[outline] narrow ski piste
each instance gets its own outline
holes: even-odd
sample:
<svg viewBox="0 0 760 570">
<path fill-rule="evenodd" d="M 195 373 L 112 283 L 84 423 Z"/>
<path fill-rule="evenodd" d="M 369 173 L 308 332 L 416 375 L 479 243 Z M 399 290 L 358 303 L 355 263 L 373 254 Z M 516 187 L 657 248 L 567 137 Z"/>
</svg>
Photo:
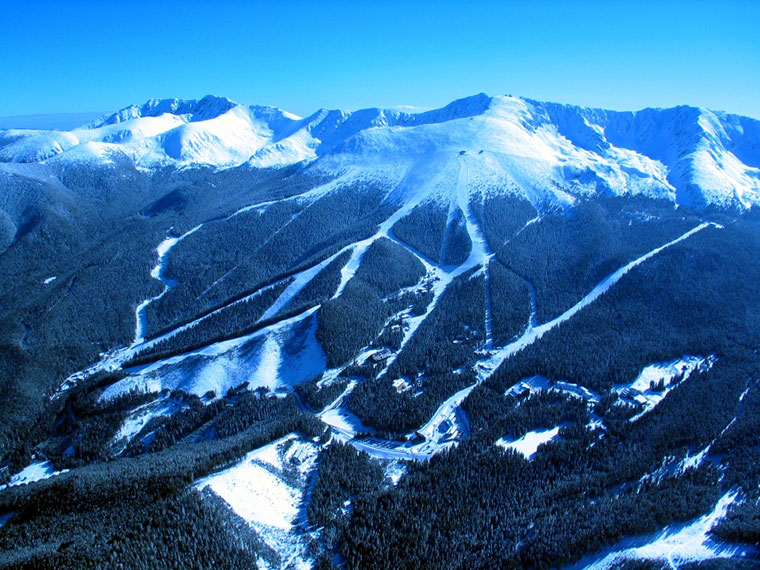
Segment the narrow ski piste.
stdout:
<svg viewBox="0 0 760 570">
<path fill-rule="evenodd" d="M 167 237 L 157 246 L 156 251 L 158 255 L 157 263 L 150 272 L 151 277 L 162 282 L 164 289 L 160 294 L 149 298 L 141 302 L 136 309 L 135 314 L 136 327 L 134 340 L 131 346 L 135 346 L 144 342 L 147 329 L 147 318 L 144 312 L 148 306 L 161 298 L 176 285 L 176 281 L 166 277 L 166 270 L 170 251 L 181 241 L 201 228 L 204 224 L 199 225 L 179 236 L 171 236 L 171 229 L 167 233 Z"/>
<path fill-rule="evenodd" d="M 460 155 L 460 172 L 457 187 L 457 197 L 460 208 L 465 216 L 466 228 L 472 244 L 471 257 L 477 260 L 477 264 L 481 265 L 484 274 L 485 302 L 484 311 L 485 349 L 490 350 L 493 345 L 491 298 L 490 293 L 490 263 L 494 255 L 488 244 L 483 231 L 478 222 L 473 210 L 469 190 L 469 168 L 466 157 Z"/>
<path fill-rule="evenodd" d="M 182 331 L 192 327 L 211 316 L 233 305 L 245 302 L 269 289 L 282 283 L 287 277 L 259 288 L 243 298 L 223 304 L 212 312 L 173 329 L 157 337 L 147 340 L 143 337 L 147 326 L 144 314 L 146 307 L 166 293 L 171 288 L 177 284 L 165 278 L 164 271 L 170 250 L 180 241 L 192 233 L 198 230 L 206 223 L 202 223 L 180 236 L 168 237 L 157 246 L 158 262 L 151 270 L 151 277 L 161 280 L 166 287 L 160 295 L 145 300 L 138 304 L 135 311 L 135 338 L 129 346 L 116 347 L 102 354 L 100 360 L 81 370 L 71 374 L 64 380 L 58 390 L 52 397 L 56 398 L 71 388 L 78 382 L 100 372 L 111 372 L 119 369 L 140 350 L 145 349 Z M 350 176 L 348 181 L 337 179 L 303 193 L 278 200 L 261 201 L 238 209 L 223 219 L 227 220 L 249 211 L 265 209 L 274 204 L 287 201 L 315 198 L 335 189 L 341 182 L 350 182 Z"/>
<path fill-rule="evenodd" d="M 443 403 L 425 426 L 418 431 L 424 434 L 432 434 L 439 424 L 457 408 L 477 385 L 488 379 L 504 361 L 540 338 L 548 331 L 568 320 L 578 312 L 598 298 L 623 277 L 629 271 L 663 250 L 680 242 L 711 225 L 721 227 L 716 224 L 708 223 L 703 223 L 679 237 L 643 255 L 625 265 L 604 279 L 598 284 L 582 299 L 572 307 L 554 319 L 538 326 L 533 326 L 532 322 L 521 337 L 476 363 L 476 371 L 478 375 L 478 381 L 472 385 L 461 390 L 450 397 Z"/>
</svg>

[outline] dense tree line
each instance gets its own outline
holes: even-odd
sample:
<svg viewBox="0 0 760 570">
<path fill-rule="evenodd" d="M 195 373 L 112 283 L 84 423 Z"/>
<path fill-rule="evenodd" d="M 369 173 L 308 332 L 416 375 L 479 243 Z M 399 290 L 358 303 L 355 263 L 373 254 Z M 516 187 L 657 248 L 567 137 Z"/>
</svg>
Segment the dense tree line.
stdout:
<svg viewBox="0 0 760 570">
<path fill-rule="evenodd" d="M 378 295 L 384 298 L 404 288 L 414 286 L 426 273 L 424 265 L 412 254 L 401 246 L 386 238 L 380 238 L 372 243 L 364 254 L 360 265 L 356 272 L 356 277 L 363 280 L 377 291 Z"/>
<path fill-rule="evenodd" d="M 400 246 L 386 239 L 375 240 L 364 254 L 362 263 L 353 278 L 349 280 L 340 296 L 323 303 L 318 313 L 318 326 L 316 335 L 326 354 L 329 367 L 335 367 L 344 363 L 354 356 L 359 349 L 370 344 L 381 332 L 386 321 L 398 306 L 398 298 L 386 301 L 386 297 L 402 288 L 414 286 L 425 273 L 424 267 L 415 257 Z"/>
<path fill-rule="evenodd" d="M 419 465 L 396 488 L 356 501 L 342 550 L 349 568 L 450 568 L 454 567 L 547 568 L 559 566 L 626 535 L 648 532 L 675 520 L 688 520 L 707 510 L 717 498 L 717 472 L 711 467 L 691 471 L 678 478 L 671 478 L 616 493 L 601 492 L 585 481 L 583 474 L 562 473 L 562 479 L 555 479 L 559 474 L 543 463 L 529 463 L 513 452 L 503 452 L 493 447 L 465 441 L 452 452 Z"/>
<path fill-rule="evenodd" d="M 300 384 L 294 386 L 294 391 L 305 405 L 315 412 L 320 412 L 329 404 L 336 400 L 345 389 L 348 384 L 348 379 L 340 377 L 330 382 L 319 386 L 318 383 L 321 379 L 321 376 Z"/>
<path fill-rule="evenodd" d="M 544 216 L 541 220 L 526 227 L 505 244 L 493 248 L 500 261 L 534 285 L 536 291 L 538 320 L 543 323 L 562 313 L 578 301 L 605 277 L 635 258 L 677 237 L 698 224 L 695 218 L 676 217 L 674 211 L 662 212 L 664 219 L 641 221 L 631 218 L 617 201 L 594 200 L 578 203 L 568 215 L 557 214 Z"/>
<path fill-rule="evenodd" d="M 726 517 L 711 529 L 711 533 L 724 541 L 732 543 L 741 543 L 760 548 L 760 506 L 758 502 L 760 498 L 757 493 L 753 493 L 752 498 L 731 506 L 728 511 Z"/>
<path fill-rule="evenodd" d="M 564 423 L 574 423 L 583 426 L 588 422 L 589 416 L 586 403 L 583 399 L 566 394 L 557 390 L 542 390 L 521 399 L 513 404 L 507 413 L 498 419 L 498 424 L 490 427 L 496 432 L 501 433 L 512 439 L 518 439 L 528 432 L 538 429 L 549 429 Z"/>
<path fill-rule="evenodd" d="M 359 349 L 369 344 L 379 333 L 389 314 L 376 290 L 361 280 L 354 278 L 349 281 L 341 295 L 324 303 L 317 314 L 318 325 L 316 336 L 326 354 L 328 367 L 336 367 L 352 358 Z"/>
<path fill-rule="evenodd" d="M 440 263 L 448 218 L 447 208 L 441 203 L 434 201 L 427 201 L 413 208 L 411 212 L 401 219 L 393 226 L 392 231 L 397 238 L 408 244 L 435 263 Z"/>
<path fill-rule="evenodd" d="M 202 497 L 197 491 L 187 490 L 167 497 L 157 496 L 143 503 L 125 505 L 121 501 L 111 506 L 99 506 L 80 517 L 76 514 L 61 516 L 58 523 L 69 527 L 59 534 L 54 528 L 35 529 L 40 539 L 45 541 L 23 553 L 18 550 L 3 557 L 0 567 L 19 569 L 84 569 L 119 568 L 172 569 L 190 564 L 193 568 L 206 569 L 224 568 L 246 570 L 258 567 L 256 561 L 261 547 L 252 531 L 237 523 L 220 500 L 207 493 Z"/>
<path fill-rule="evenodd" d="M 528 221 L 537 215 L 536 209 L 529 201 L 515 193 L 497 191 L 491 193 L 487 192 L 481 200 L 472 200 L 470 206 L 480 225 L 493 252 L 499 252 L 507 243 Z"/>
<path fill-rule="evenodd" d="M 643 368 L 650 363 L 668 361 L 689 354 L 742 360 L 751 358 L 744 347 L 760 343 L 760 308 L 753 300 L 760 292 L 760 273 L 751 262 L 753 249 L 760 246 L 760 233 L 738 222 L 723 229 L 708 228 L 669 248 L 627 273 L 615 286 L 568 321 L 545 333 L 539 341 L 527 347 L 506 362 L 492 378 L 501 388 L 506 389 L 521 378 L 536 374 L 577 383 L 603 394 L 613 385 L 631 383 Z"/>
<path fill-rule="evenodd" d="M 282 398 L 268 393 L 266 389 L 260 388 L 252 392 L 244 388 L 239 391 L 233 391 L 225 398 L 204 403 L 197 396 L 176 391 L 171 394 L 171 398 L 179 402 L 182 409 L 170 415 L 152 418 L 132 440 L 124 453 L 131 455 L 138 455 L 144 453 L 153 453 L 171 447 L 191 434 L 195 434 L 194 440 L 199 441 L 230 437 L 254 426 L 263 431 L 287 418 L 297 418 L 301 415 L 292 395 Z"/>
<path fill-rule="evenodd" d="M 526 329 L 531 313 L 531 300 L 529 287 L 524 280 L 506 268 L 498 260 L 491 260 L 488 266 L 490 294 L 492 317 L 492 331 L 494 343 L 505 343 L 519 335 Z"/>
<path fill-rule="evenodd" d="M 454 215 L 450 217 L 447 229 L 447 233 L 442 250 L 441 257 L 441 264 L 457 266 L 465 262 L 470 254 L 472 244 L 466 226 L 464 215 L 458 207 L 454 213 Z"/>
<path fill-rule="evenodd" d="M 113 439 L 129 413 L 135 408 L 156 399 L 157 394 L 133 392 L 124 394 L 110 401 L 102 402 L 97 399 L 99 391 L 86 392 L 82 390 L 76 390 L 68 399 L 63 410 L 56 419 L 51 437 L 41 445 L 42 454 L 52 462 L 56 469 L 69 469 L 95 462 L 111 460 L 114 456 Z"/>
<path fill-rule="evenodd" d="M 247 205 L 303 193 L 326 179 L 297 172 L 295 168 L 255 169 L 246 166 L 220 171 L 204 168 L 176 170 L 170 167 L 148 173 L 119 162 L 103 166 L 70 164 L 51 167 L 52 181 L 43 183 L 23 176 L 1 175 L 2 199 L 15 201 L 28 216 L 17 221 L 25 227 L 0 254 L 0 386 L 4 421 L 0 423 L 0 460 L 29 454 L 39 421 L 45 423 L 49 414 L 45 402 L 68 375 L 97 360 L 100 353 L 132 341 L 134 334 L 134 309 L 140 301 L 159 294 L 164 287 L 149 274 L 156 261 L 155 248 L 170 227 L 178 235 L 212 218 L 222 218 Z M 16 206 L 4 202 L 0 207 L 10 211 Z M 54 275 L 56 280 L 43 286 L 42 281 Z M 25 464 L 12 459 L 11 466 Z"/>
<path fill-rule="evenodd" d="M 760 374 L 754 347 L 758 346 L 757 267 L 750 262 L 760 234 L 752 223 L 739 222 L 722 230 L 706 229 L 633 270 L 608 292 L 569 321 L 504 363 L 497 373 L 473 391 L 464 404 L 473 435 L 452 450 L 414 467 L 397 487 L 356 502 L 342 552 L 351 568 L 448 567 L 555 568 L 629 535 L 647 533 L 672 522 L 690 520 L 708 511 L 727 488 L 721 488 L 720 473 L 709 461 L 676 477 L 646 478 L 668 458 L 695 454 L 714 442 L 713 458 L 725 472 L 724 485 L 752 484 L 757 476 L 757 416 L 752 387 L 739 402 L 749 382 Z M 584 426 L 587 411 L 579 399 L 573 412 L 565 416 L 551 399 L 565 397 L 541 395 L 519 400 L 504 395 L 506 388 L 535 373 L 576 382 L 604 393 L 615 383 L 631 382 L 644 365 L 689 354 L 718 355 L 710 370 L 696 372 L 673 388 L 657 407 L 631 423 L 625 413 L 615 417 L 613 395 L 607 396 L 594 408 L 605 414 L 605 429 L 592 430 Z M 492 446 L 495 440 L 564 419 L 570 421 L 560 438 L 542 446 L 532 462 Z M 720 531 L 746 542 L 754 540 L 756 503 L 744 502 Z M 720 568 L 720 560 L 691 566 Z"/>
<path fill-rule="evenodd" d="M 153 344 L 137 353 L 134 358 L 135 363 L 146 362 L 185 352 L 220 341 L 241 336 L 255 329 L 259 319 L 293 280 L 286 280 L 263 289 L 249 298 L 233 303 L 210 314 L 196 323 L 175 333 L 168 337 Z"/>
<path fill-rule="evenodd" d="M 310 280 L 289 303 L 282 308 L 281 313 L 288 311 L 298 311 L 324 302 L 335 294 L 341 282 L 341 271 L 351 256 L 351 251 L 346 251 L 337 257 L 320 271 L 311 281 Z"/>
<path fill-rule="evenodd" d="M 323 435 L 323 424 L 314 418 L 297 413 L 282 415 L 280 408 L 270 411 L 269 420 L 257 421 L 232 436 L 190 443 L 184 442 L 155 453 L 91 464 L 34 484 L 9 488 L 0 493 L 0 514 L 14 513 L 0 534 L 0 566 L 16 568 L 49 568 L 116 567 L 119 562 L 128 567 L 172 568 L 191 560 L 199 567 L 250 567 L 260 545 L 228 511 L 207 498 L 202 501 L 187 487 L 196 480 L 237 460 L 249 451 L 297 430 L 308 438 Z"/>
<path fill-rule="evenodd" d="M 379 465 L 363 452 L 359 452 L 352 446 L 337 442 L 333 442 L 320 453 L 318 473 L 307 510 L 307 516 L 310 524 L 324 529 L 321 535 L 328 547 L 332 547 L 349 521 L 343 506 L 358 495 L 364 495 L 378 490 L 383 480 L 383 472 Z"/>
</svg>

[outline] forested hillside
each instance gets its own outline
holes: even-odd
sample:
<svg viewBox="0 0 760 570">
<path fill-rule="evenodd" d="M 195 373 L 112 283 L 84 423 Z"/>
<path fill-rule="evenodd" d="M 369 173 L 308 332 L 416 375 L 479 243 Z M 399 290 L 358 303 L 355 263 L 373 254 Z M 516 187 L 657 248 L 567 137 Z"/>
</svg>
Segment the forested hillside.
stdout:
<svg viewBox="0 0 760 570">
<path fill-rule="evenodd" d="M 0 276 L 0 568 L 471 568 L 597 570 L 758 568 L 760 509 L 760 221 L 755 200 L 757 168 L 748 163 L 724 173 L 732 189 L 705 186 L 701 163 L 686 181 L 681 160 L 652 157 L 649 124 L 628 115 L 481 95 L 423 114 L 377 109 L 353 113 L 325 111 L 303 120 L 269 107 L 245 108 L 227 99 L 145 104 L 68 134 L 0 132 Z M 242 147 L 223 148 L 224 137 L 194 139 L 196 147 L 167 144 L 178 133 L 211 133 L 219 117 L 258 125 Z M 723 139 L 691 133 L 720 157 L 752 156 L 750 135 L 737 139 L 731 118 L 714 116 L 727 130 Z M 143 119 L 158 119 L 175 129 L 140 139 Z M 663 109 L 656 120 L 686 132 L 694 126 Z M 686 138 L 668 142 L 681 153 L 696 152 Z M 195 155 L 224 157 L 218 165 L 191 159 Z M 586 148 L 587 126 L 599 142 Z"/>
</svg>

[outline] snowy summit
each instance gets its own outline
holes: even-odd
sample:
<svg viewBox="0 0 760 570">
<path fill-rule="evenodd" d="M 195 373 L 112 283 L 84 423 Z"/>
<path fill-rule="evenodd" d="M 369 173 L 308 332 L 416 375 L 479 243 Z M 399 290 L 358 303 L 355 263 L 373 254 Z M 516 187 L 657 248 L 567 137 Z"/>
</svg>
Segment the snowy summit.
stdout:
<svg viewBox="0 0 760 570">
<path fill-rule="evenodd" d="M 274 167 L 298 163 L 331 174 L 352 173 L 363 178 L 396 183 L 408 176 L 443 170 L 461 154 L 469 154 L 469 174 L 473 182 L 503 188 L 528 198 L 563 203 L 594 193 L 609 195 L 637 194 L 668 199 L 678 204 L 700 209 L 710 205 L 749 208 L 760 202 L 760 120 L 687 106 L 631 112 L 616 112 L 503 96 L 477 95 L 453 102 L 440 109 L 416 113 L 374 107 L 353 112 L 320 109 L 305 119 L 273 107 L 241 105 L 227 98 L 208 96 L 199 100 L 153 99 L 141 106 L 129 106 L 90 125 L 68 131 L 11 129 L 0 131 L 0 162 L 44 162 L 52 165 L 83 161 L 103 164 L 129 162 L 142 169 L 197 166 L 223 168 L 239 166 Z"/>
</svg>

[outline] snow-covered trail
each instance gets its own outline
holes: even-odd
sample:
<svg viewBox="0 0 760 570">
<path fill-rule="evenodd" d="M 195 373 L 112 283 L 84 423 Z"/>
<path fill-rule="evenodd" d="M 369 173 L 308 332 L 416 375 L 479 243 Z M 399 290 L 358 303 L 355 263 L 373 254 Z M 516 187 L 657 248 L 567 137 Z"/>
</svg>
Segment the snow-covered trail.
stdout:
<svg viewBox="0 0 760 570">
<path fill-rule="evenodd" d="M 273 317 L 304 289 L 324 268 L 354 245 L 350 245 L 343 248 L 336 253 L 315 265 L 300 272 L 292 276 L 293 281 L 280 295 L 268 309 L 260 317 L 259 322 L 265 321 Z"/>
<path fill-rule="evenodd" d="M 490 269 L 489 265 L 494 254 L 490 248 L 484 233 L 474 213 L 471 202 L 469 188 L 469 167 L 466 156 L 460 156 L 460 162 L 459 177 L 457 183 L 457 198 L 459 207 L 464 214 L 466 229 L 471 241 L 471 252 L 467 262 L 472 264 L 472 266 L 481 265 L 484 276 L 485 297 L 484 310 L 485 347 L 489 351 L 493 344 L 491 295 L 490 290 Z"/>
<path fill-rule="evenodd" d="M 145 311 L 148 306 L 161 298 L 176 285 L 176 281 L 166 277 L 166 270 L 170 251 L 181 241 L 201 228 L 204 224 L 200 224 L 187 232 L 179 236 L 171 236 L 171 229 L 167 233 L 167 237 L 157 246 L 156 250 L 158 258 L 156 264 L 152 269 L 150 273 L 151 277 L 161 281 L 164 286 L 163 291 L 158 295 L 146 299 L 139 304 L 135 311 L 135 337 L 131 346 L 133 347 L 144 342 L 147 328 L 147 319 Z"/>
<path fill-rule="evenodd" d="M 529 319 L 528 328 L 534 328 L 538 326 L 537 312 L 537 295 L 534 284 L 525 278 L 524 281 L 528 287 L 530 296 L 530 300 L 531 312 Z"/>
<path fill-rule="evenodd" d="M 148 348 L 161 341 L 171 337 L 186 329 L 194 326 L 205 319 L 222 310 L 237 303 L 243 302 L 252 297 L 260 294 L 266 290 L 281 283 L 279 281 L 262 288 L 244 298 L 219 308 L 211 313 L 141 344 L 124 347 L 120 347 L 102 355 L 101 360 L 71 375 L 66 379 L 53 397 L 58 397 L 71 388 L 78 382 L 100 372 L 110 372 L 121 369 L 127 362 L 141 350 Z M 154 366 L 159 369 L 164 364 L 180 362 L 191 356 L 198 355 L 212 355 L 224 353 L 258 336 L 279 330 L 283 327 L 290 326 L 311 315 L 316 310 L 315 306 L 287 319 L 276 321 L 249 334 L 213 343 L 197 349 L 166 359 L 162 359 L 140 367 L 135 367 L 132 371 L 142 371 L 147 366 Z"/>
<path fill-rule="evenodd" d="M 137 366 L 127 370 L 131 372 L 149 373 L 167 365 L 174 365 L 194 356 L 214 356 L 225 353 L 261 336 L 273 334 L 293 325 L 312 315 L 318 307 L 312 307 L 289 318 L 281 320 L 242 336 L 217 342 L 183 353 L 155 361 L 148 364 Z"/>
<path fill-rule="evenodd" d="M 469 174 L 467 164 L 460 159 L 457 183 L 454 189 L 454 197 L 457 207 L 463 212 L 466 228 L 471 241 L 471 249 L 468 258 L 459 266 L 440 266 L 395 236 L 389 226 L 384 235 L 406 249 L 420 260 L 424 264 L 432 283 L 433 298 L 422 315 L 407 319 L 408 328 L 405 332 L 398 351 L 389 360 L 378 376 L 382 378 L 421 325 L 438 305 L 443 293 L 454 279 L 478 265 L 482 266 L 485 276 L 486 297 L 485 304 L 485 319 L 486 345 L 490 347 L 493 341 L 492 332 L 492 314 L 490 300 L 490 278 L 488 266 L 493 254 L 489 247 L 472 209 L 469 191 Z"/>
<path fill-rule="evenodd" d="M 714 223 L 705 222 L 688 231 L 679 237 L 643 255 L 620 268 L 597 284 L 591 291 L 572 307 L 557 317 L 543 324 L 528 329 L 520 338 L 497 351 L 485 362 L 492 372 L 506 359 L 534 342 L 550 330 L 565 322 L 606 292 L 632 269 L 666 249 L 683 241 Z"/>
<path fill-rule="evenodd" d="M 531 225 L 540 221 L 542 216 L 538 215 L 526 222 L 515 234 L 511 236 L 506 239 L 503 245 L 505 246 L 522 233 L 526 229 Z"/>
<path fill-rule="evenodd" d="M 490 260 L 488 266 L 487 264 L 484 268 L 485 319 L 484 328 L 485 326 L 485 337 L 484 350 L 491 350 L 493 347 L 493 326 L 492 305 L 492 301 L 490 281 Z"/>
<path fill-rule="evenodd" d="M 73 373 L 64 380 L 58 390 L 52 397 L 56 398 L 82 380 L 100 372 L 117 370 L 141 349 L 148 348 L 158 342 L 196 325 L 205 319 L 234 304 L 245 302 L 270 288 L 279 285 L 290 276 L 269 284 L 253 292 L 245 297 L 219 307 L 210 313 L 167 332 L 146 342 L 145 335 L 147 329 L 146 308 L 153 302 L 159 299 L 175 286 L 176 282 L 166 277 L 165 273 L 169 254 L 172 248 L 185 238 L 203 227 L 208 221 L 200 224 L 189 231 L 179 236 L 168 235 L 156 248 L 158 258 L 156 264 L 151 270 L 150 275 L 164 284 L 164 289 L 159 295 L 146 299 L 139 303 L 135 310 L 135 337 L 129 346 L 116 347 L 101 355 L 100 360 L 79 371 Z M 227 220 L 246 212 L 271 206 L 280 202 L 316 198 L 329 192 L 346 183 L 358 173 L 351 171 L 346 176 L 338 178 L 303 193 L 276 200 L 259 202 L 240 208 L 222 219 Z"/>
<path fill-rule="evenodd" d="M 550 321 L 538 326 L 530 326 L 519 339 L 492 353 L 490 357 L 480 361 L 476 366 L 478 381 L 454 394 L 441 404 L 429 421 L 420 429 L 422 433 L 433 433 L 437 426 L 449 416 L 464 400 L 477 385 L 490 377 L 505 360 L 537 340 L 544 334 L 569 319 L 582 309 L 597 299 L 632 269 L 667 248 L 687 239 L 691 236 L 711 225 L 721 227 L 716 224 L 705 222 L 685 233 L 679 237 L 641 256 L 625 265 L 604 279 L 576 304 L 561 315 Z"/>
</svg>

